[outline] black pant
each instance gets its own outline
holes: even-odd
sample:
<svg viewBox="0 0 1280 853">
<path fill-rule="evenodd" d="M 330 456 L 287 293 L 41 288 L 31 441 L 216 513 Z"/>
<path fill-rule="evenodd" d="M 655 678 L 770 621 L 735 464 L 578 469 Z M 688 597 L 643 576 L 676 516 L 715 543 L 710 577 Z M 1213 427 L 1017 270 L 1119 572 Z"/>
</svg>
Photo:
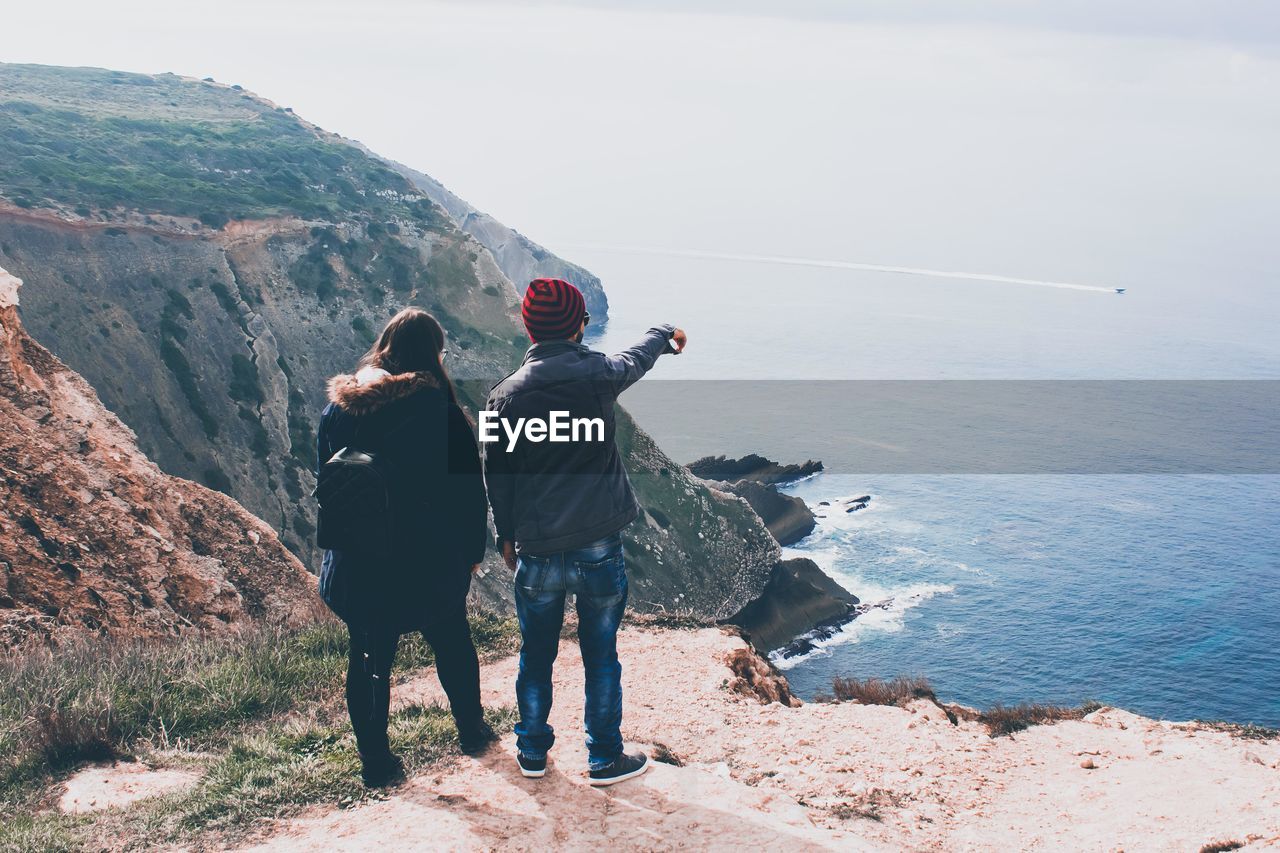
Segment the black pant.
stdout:
<svg viewBox="0 0 1280 853">
<path fill-rule="evenodd" d="M 387 735 L 390 693 L 390 674 L 401 634 L 349 625 L 350 646 L 346 688 L 346 702 L 360 753 L 365 757 L 386 754 L 389 748 Z M 483 719 L 479 683 L 479 664 L 466 616 L 465 597 L 441 607 L 430 615 L 429 620 L 420 630 L 435 654 L 438 677 L 449 699 L 451 711 L 461 733 L 474 728 Z"/>
</svg>

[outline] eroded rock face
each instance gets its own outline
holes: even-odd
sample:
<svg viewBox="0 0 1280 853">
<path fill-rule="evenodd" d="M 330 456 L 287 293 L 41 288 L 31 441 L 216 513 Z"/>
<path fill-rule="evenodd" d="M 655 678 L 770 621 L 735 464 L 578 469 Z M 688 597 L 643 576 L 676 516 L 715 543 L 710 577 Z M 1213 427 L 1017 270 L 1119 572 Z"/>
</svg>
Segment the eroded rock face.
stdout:
<svg viewBox="0 0 1280 853">
<path fill-rule="evenodd" d="M 0 269 L 0 635 L 0 645 L 80 630 L 125 637 L 165 637 L 190 629 L 229 630 L 255 619 L 297 625 L 323 615 L 313 579 L 267 525 L 223 494 L 161 472 L 136 446 L 134 434 L 103 406 L 89 384 L 27 335 L 19 320 L 16 303 L 19 280 Z"/>
<path fill-rule="evenodd" d="M 779 544 L 784 546 L 794 544 L 809 535 L 817 525 L 815 515 L 801 498 L 781 493 L 773 485 L 765 485 L 753 480 L 741 480 L 723 485 L 724 489 L 744 499 L 760 517 Z"/>
<path fill-rule="evenodd" d="M 796 558 L 779 562 L 774 568 L 762 594 L 727 621 L 742 628 L 755 649 L 766 653 L 783 647 L 805 632 L 829 627 L 833 630 L 857 617 L 859 600 L 823 572 L 813 561 L 806 558 Z"/>
</svg>

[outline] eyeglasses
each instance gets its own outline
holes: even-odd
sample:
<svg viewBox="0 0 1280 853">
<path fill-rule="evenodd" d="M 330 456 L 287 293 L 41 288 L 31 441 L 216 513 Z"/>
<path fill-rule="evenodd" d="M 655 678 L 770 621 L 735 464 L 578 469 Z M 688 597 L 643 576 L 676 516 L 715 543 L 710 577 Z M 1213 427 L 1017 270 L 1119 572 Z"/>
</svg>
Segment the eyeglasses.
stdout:
<svg viewBox="0 0 1280 853">
<path fill-rule="evenodd" d="M 583 325 L 584 327 L 589 324 L 590 320 L 590 315 L 588 311 L 584 311 L 583 320 Z"/>
</svg>

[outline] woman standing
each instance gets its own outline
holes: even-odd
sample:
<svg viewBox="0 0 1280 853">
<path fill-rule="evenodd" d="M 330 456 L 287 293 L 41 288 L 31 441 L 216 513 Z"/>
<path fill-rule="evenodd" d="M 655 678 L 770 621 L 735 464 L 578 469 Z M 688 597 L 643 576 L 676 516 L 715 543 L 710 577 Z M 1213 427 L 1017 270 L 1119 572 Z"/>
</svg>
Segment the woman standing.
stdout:
<svg viewBox="0 0 1280 853">
<path fill-rule="evenodd" d="M 434 317 L 421 309 L 407 308 L 392 317 L 353 375 L 334 376 L 328 384 L 329 403 L 322 415 L 318 432 L 318 466 L 322 466 L 340 450 L 351 447 L 375 455 L 390 473 L 386 489 L 391 523 L 389 541 L 377 555 L 359 550 L 326 550 L 320 577 L 320 593 L 327 604 L 348 626 L 351 640 L 345 695 L 361 759 L 365 785 L 382 786 L 397 778 L 404 768 L 390 749 L 387 732 L 391 669 L 401 634 L 419 630 L 434 650 L 439 677 L 449 699 L 463 753 L 482 753 L 497 736 L 484 720 L 480 698 L 478 661 L 466 615 L 466 599 L 472 576 L 483 557 L 487 535 L 487 507 L 479 456 L 470 421 L 458 405 L 452 384 L 444 368 L 444 332 Z"/>
</svg>

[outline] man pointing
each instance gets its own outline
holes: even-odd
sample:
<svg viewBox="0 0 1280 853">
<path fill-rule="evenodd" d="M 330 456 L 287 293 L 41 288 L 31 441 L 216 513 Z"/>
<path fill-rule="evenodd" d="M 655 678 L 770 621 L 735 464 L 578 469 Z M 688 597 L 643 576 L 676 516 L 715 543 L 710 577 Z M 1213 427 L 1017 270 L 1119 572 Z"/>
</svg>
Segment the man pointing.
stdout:
<svg viewBox="0 0 1280 853">
<path fill-rule="evenodd" d="M 521 311 L 532 344 L 520 367 L 493 387 L 486 408 L 508 423 L 547 421 L 556 416 L 604 421 L 603 435 L 592 429 L 569 441 L 484 442 L 485 475 L 500 547 L 508 566 L 515 572 L 515 599 L 522 640 L 516 688 L 520 719 L 516 729 L 519 767 L 524 777 L 543 777 L 555 732 L 547 721 L 552 705 L 552 668 L 557 654 L 567 593 L 574 593 L 579 622 L 578 636 L 585 673 L 585 711 L 590 785 L 609 785 L 643 774 L 649 763 L 644 753 L 625 754 L 621 735 L 622 695 L 616 637 L 629 593 L 620 532 L 638 517 L 639 509 L 615 442 L 614 404 L 619 394 L 646 374 L 663 352 L 680 353 L 686 342 L 685 332 L 670 325 L 654 326 L 636 345 L 609 357 L 580 343 L 589 320 L 581 292 L 571 284 L 555 278 L 531 281 Z"/>
</svg>

